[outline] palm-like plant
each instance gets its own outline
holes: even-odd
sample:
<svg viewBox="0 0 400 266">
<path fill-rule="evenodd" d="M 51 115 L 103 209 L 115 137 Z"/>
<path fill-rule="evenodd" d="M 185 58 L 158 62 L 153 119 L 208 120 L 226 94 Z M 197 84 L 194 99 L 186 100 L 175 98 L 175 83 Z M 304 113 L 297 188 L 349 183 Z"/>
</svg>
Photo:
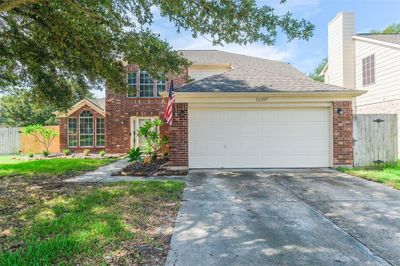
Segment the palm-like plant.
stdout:
<svg viewBox="0 0 400 266">
<path fill-rule="evenodd" d="M 138 135 L 144 138 L 145 140 L 144 151 L 146 154 L 151 156 L 152 160 L 156 160 L 157 159 L 160 152 L 168 142 L 168 138 L 165 136 L 162 137 L 159 132 L 159 127 L 163 125 L 163 121 L 160 120 L 160 119 L 156 119 L 152 121 L 147 121 L 139 128 Z"/>
</svg>

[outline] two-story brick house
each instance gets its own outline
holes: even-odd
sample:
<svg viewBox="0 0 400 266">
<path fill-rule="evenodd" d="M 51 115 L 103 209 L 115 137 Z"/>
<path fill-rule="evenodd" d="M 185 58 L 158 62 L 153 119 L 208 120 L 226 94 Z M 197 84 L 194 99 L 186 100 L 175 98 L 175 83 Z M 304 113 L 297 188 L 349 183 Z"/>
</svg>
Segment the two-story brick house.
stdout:
<svg viewBox="0 0 400 266">
<path fill-rule="evenodd" d="M 352 165 L 352 99 L 363 92 L 312 81 L 289 64 L 281 62 L 212 50 L 186 50 L 181 53 L 193 63 L 181 77 L 174 78 L 176 93 L 172 126 L 163 126 L 160 131 L 169 137 L 170 165 L 174 167 L 205 168 L 310 167 L 329 167 L 341 165 Z M 61 131 L 61 149 L 66 148 L 77 151 L 87 148 L 96 151 L 103 149 L 110 153 L 126 152 L 133 147 L 140 146 L 143 140 L 137 137 L 136 131 L 144 121 L 162 116 L 165 103 L 166 91 L 169 81 L 154 81 L 147 73 L 130 64 L 127 68 L 127 79 L 130 88 L 126 94 L 116 93 L 107 90 L 105 99 L 96 101 L 84 100 L 72 107 L 70 111 L 60 117 Z M 189 78 L 195 81 L 188 83 Z"/>
</svg>

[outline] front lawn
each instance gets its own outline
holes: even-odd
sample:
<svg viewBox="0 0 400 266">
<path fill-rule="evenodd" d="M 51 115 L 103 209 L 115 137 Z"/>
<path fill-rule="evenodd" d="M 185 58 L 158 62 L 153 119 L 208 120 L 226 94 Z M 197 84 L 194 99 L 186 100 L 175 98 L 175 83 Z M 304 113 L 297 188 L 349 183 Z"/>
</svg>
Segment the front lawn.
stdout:
<svg viewBox="0 0 400 266">
<path fill-rule="evenodd" d="M 43 175 L 50 176 L 70 175 L 78 173 L 84 171 L 89 171 L 94 170 L 101 166 L 109 163 L 114 161 L 114 159 L 77 159 L 55 158 L 56 159 L 37 160 L 23 161 L 18 163 L 14 163 L 0 164 L 0 177 L 9 176 L 13 176 L 17 175 L 22 176 L 35 177 Z"/>
<path fill-rule="evenodd" d="M 67 184 L 60 182 L 48 182 L 38 179 L 25 179 L 21 177 L 18 182 L 6 183 L 4 179 L 0 179 L 0 234 L 0 265 L 102 265 L 106 264 L 119 265 L 135 265 L 139 264 L 154 265 L 162 265 L 165 261 L 173 225 L 178 209 L 184 183 L 173 181 L 164 182 L 156 181 L 123 183 L 103 185 L 97 184 Z M 52 163 L 53 167 L 57 165 L 56 161 L 50 160 L 40 165 L 47 168 L 46 163 Z M 89 166 L 81 161 L 70 161 L 75 165 Z M 40 170 L 38 165 L 35 169 Z"/>
<path fill-rule="evenodd" d="M 379 182 L 397 189 L 400 189 L 400 161 L 395 164 L 391 164 L 379 166 L 371 169 L 363 168 L 339 168 L 340 171 L 372 181 Z"/>
</svg>

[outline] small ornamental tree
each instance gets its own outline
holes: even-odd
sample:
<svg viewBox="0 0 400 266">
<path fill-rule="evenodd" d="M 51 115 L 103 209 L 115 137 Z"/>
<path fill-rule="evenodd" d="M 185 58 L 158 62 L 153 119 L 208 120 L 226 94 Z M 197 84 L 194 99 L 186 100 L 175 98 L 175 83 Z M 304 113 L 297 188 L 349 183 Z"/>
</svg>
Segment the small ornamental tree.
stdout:
<svg viewBox="0 0 400 266">
<path fill-rule="evenodd" d="M 44 126 L 37 124 L 33 125 L 32 125 L 25 127 L 22 132 L 26 135 L 31 135 L 40 143 L 45 147 L 45 151 L 48 153 L 49 152 L 49 148 L 51 145 L 54 139 L 58 136 L 58 132 L 52 129 L 44 127 Z"/>
<path fill-rule="evenodd" d="M 144 137 L 145 140 L 144 151 L 147 155 L 150 155 L 152 160 L 156 160 L 158 158 L 158 154 L 163 150 L 164 146 L 168 143 L 168 139 L 166 136 L 162 137 L 161 136 L 159 132 L 159 127 L 163 125 L 163 123 L 160 119 L 156 119 L 153 121 L 146 121 L 139 129 L 138 134 L 140 137 Z"/>
</svg>

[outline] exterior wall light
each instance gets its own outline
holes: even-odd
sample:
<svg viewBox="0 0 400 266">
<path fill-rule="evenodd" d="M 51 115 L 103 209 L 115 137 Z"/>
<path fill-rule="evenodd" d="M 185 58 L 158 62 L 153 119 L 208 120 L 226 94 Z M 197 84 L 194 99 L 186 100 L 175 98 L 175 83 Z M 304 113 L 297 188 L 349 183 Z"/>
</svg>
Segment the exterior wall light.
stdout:
<svg viewBox="0 0 400 266">
<path fill-rule="evenodd" d="M 342 116 L 344 114 L 344 110 L 342 108 L 338 108 L 337 110 L 337 114 L 340 116 Z"/>
</svg>

